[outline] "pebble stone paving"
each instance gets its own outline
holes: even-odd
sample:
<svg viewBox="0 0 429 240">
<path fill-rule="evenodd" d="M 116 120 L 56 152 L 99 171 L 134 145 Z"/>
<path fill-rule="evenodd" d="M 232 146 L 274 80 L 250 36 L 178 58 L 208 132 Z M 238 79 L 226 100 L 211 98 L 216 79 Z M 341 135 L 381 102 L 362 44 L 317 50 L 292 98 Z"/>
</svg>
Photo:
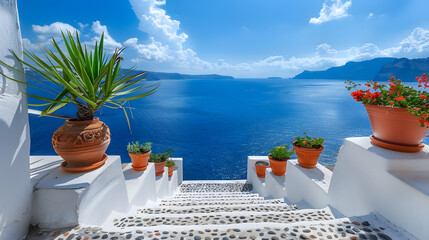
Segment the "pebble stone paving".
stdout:
<svg viewBox="0 0 429 240">
<path fill-rule="evenodd" d="M 177 195 L 169 199 L 196 199 L 203 198 L 208 199 L 227 198 L 236 198 L 245 197 L 243 198 L 259 197 L 259 195 L 257 194 L 233 194 L 226 195 L 221 194 L 211 195 L 204 194 L 206 195 L 196 195 L 190 194 L 186 195 L 182 194 L 184 195 Z"/>
<path fill-rule="evenodd" d="M 160 203 L 159 206 L 176 206 L 180 207 L 187 206 L 197 206 L 206 205 L 210 206 L 221 205 L 235 205 L 262 204 L 284 204 L 284 200 L 235 200 L 231 201 L 225 201 L 219 202 L 207 201 L 203 201 L 183 202 L 176 202 Z"/>
<path fill-rule="evenodd" d="M 244 215 L 237 215 L 233 216 L 229 215 L 202 215 L 194 216 L 172 217 L 130 217 L 114 220 L 114 226 L 121 227 L 143 227 L 165 225 L 196 225 L 223 224 L 221 225 L 229 224 L 252 223 L 270 222 L 281 223 L 288 223 L 306 221 L 314 221 L 333 220 L 334 218 L 331 214 L 319 209 L 318 211 L 304 212 L 292 211 L 294 212 L 287 212 L 279 214 L 272 214 Z"/>
<path fill-rule="evenodd" d="M 180 185 L 179 191 L 183 193 L 187 193 L 191 192 L 192 193 L 213 192 L 247 192 L 252 190 L 252 186 L 251 184 L 243 183 L 184 183 Z"/>
<path fill-rule="evenodd" d="M 234 200 L 239 201 L 246 201 L 259 200 L 263 200 L 263 198 L 261 197 L 232 197 L 228 198 L 179 198 L 162 200 L 161 202 L 180 202 L 199 201 L 230 201 Z"/>
<path fill-rule="evenodd" d="M 221 207 L 217 206 L 209 207 L 191 208 L 187 209 L 174 209 L 170 208 L 152 209 L 149 208 L 145 209 L 140 209 L 137 213 L 144 214 L 181 214 L 200 213 L 204 213 L 227 212 L 285 212 L 299 209 L 294 205 L 288 205 L 284 204 L 278 205 L 265 205 L 261 204 L 261 205 L 234 206 L 230 206 Z"/>
<path fill-rule="evenodd" d="M 377 240 L 406 239 L 399 235 L 389 236 L 386 232 L 384 226 L 373 225 L 367 221 L 357 222 L 343 221 L 339 220 L 335 222 L 314 224 L 305 226 L 299 224 L 282 228 L 275 228 L 267 226 L 253 229 L 244 229 L 232 228 L 224 230 L 214 229 L 193 230 L 185 231 L 164 231 L 160 230 L 150 231 L 138 231 L 140 230 L 125 232 L 105 232 L 98 228 L 83 228 L 77 227 L 70 231 L 42 232 L 35 233 L 27 240 L 39 240 L 43 238 L 36 238 L 42 236 L 49 240 L 85 240 L 100 239 L 121 240 L 134 239 L 138 240 L 145 239 L 172 239 L 195 240 L 222 240 L 249 239 L 253 240 L 257 239 L 266 240 L 293 239 L 348 239 L 353 240 L 362 239 Z"/>
<path fill-rule="evenodd" d="M 35 228 L 30 232 L 26 240 L 91 240 L 95 239 L 124 240 L 130 239 L 134 240 L 151 239 L 156 240 L 167 239 L 190 240 L 226 240 L 249 239 L 253 240 L 306 239 L 348 239 L 353 240 L 362 239 L 367 240 L 415 239 L 411 237 L 405 237 L 381 221 L 375 221 L 371 222 L 372 218 L 367 221 L 357 218 L 360 220 L 334 219 L 332 215 L 322 210 L 308 211 L 296 211 L 296 206 L 289 206 L 279 200 L 250 200 L 238 202 L 234 200 L 222 202 L 221 206 L 217 201 L 205 201 L 203 197 L 200 201 L 194 202 L 198 207 L 182 207 L 186 206 L 193 206 L 188 202 L 167 203 L 171 206 L 154 209 L 142 209 L 138 211 L 143 216 L 127 217 L 113 220 L 113 227 L 117 230 L 113 232 L 105 232 L 102 228 L 76 227 L 72 229 L 64 229 L 53 231 L 43 231 Z M 252 189 L 251 185 L 242 183 L 186 183 L 181 185 L 180 193 L 175 196 L 186 196 L 182 193 L 191 193 L 202 192 L 208 195 L 224 192 L 230 192 L 232 196 L 236 193 L 246 193 Z M 250 229 L 238 228 L 243 223 L 255 225 Z M 237 212 L 234 214 L 215 214 L 216 211 L 231 212 Z M 195 212 L 208 214 L 200 216 L 191 216 Z M 172 213 L 189 215 L 175 217 Z M 241 211 L 248 211 L 247 214 L 237 214 Z M 277 213 L 262 213 L 274 210 Z M 166 217 L 155 215 L 166 213 Z M 154 214 L 151 218 L 145 215 Z M 277 210 L 273 208 L 277 204 Z M 254 211 L 254 214 L 248 213 Z"/>
</svg>

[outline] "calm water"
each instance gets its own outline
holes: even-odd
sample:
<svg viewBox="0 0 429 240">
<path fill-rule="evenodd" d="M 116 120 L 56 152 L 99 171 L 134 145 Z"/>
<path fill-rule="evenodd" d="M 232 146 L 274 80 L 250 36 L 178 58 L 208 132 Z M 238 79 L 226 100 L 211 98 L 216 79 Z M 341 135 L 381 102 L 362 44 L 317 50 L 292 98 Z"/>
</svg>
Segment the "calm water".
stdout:
<svg viewBox="0 0 429 240">
<path fill-rule="evenodd" d="M 153 142 L 153 152 L 162 151 L 169 147 L 176 150 L 174 157 L 184 157 L 184 176 L 185 180 L 208 179 L 246 179 L 247 155 L 268 155 L 267 151 L 278 144 L 292 143 L 293 137 L 301 134 L 305 131 L 312 136 L 325 138 L 325 148 L 319 160 L 324 165 L 335 165 L 337 153 L 345 137 L 369 136 L 371 131 L 368 119 L 363 106 L 352 99 L 341 80 L 293 80 L 237 79 L 235 80 L 164 80 L 156 94 L 130 103 L 133 108 L 132 135 L 129 130 L 122 110 L 103 109 L 100 118 L 110 127 L 112 134 L 112 141 L 107 153 L 113 155 L 121 155 L 122 162 L 131 162 L 126 150 L 126 144 L 131 141 Z M 64 120 L 31 115 L 30 120 L 32 142 L 31 155 L 55 154 L 50 140 L 55 129 L 63 124 Z M 73 115 L 73 109 L 69 108 L 60 113 Z"/>
</svg>

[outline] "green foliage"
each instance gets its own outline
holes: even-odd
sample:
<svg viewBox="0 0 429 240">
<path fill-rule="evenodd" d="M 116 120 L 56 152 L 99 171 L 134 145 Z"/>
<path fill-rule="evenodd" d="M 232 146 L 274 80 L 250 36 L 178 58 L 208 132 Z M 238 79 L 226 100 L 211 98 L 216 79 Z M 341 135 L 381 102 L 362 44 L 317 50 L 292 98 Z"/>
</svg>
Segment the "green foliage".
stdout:
<svg viewBox="0 0 429 240">
<path fill-rule="evenodd" d="M 155 153 L 150 154 L 150 158 L 149 161 L 152 162 L 157 163 L 166 161 L 169 157 L 171 157 L 174 152 L 174 150 L 173 149 L 170 153 L 170 148 L 167 149 L 167 150 L 162 153 L 158 153 L 154 154 Z"/>
<path fill-rule="evenodd" d="M 310 135 L 309 137 L 305 131 L 304 133 L 304 137 L 299 137 L 301 136 L 295 137 L 293 137 L 297 140 L 294 143 L 296 146 L 311 149 L 317 149 L 321 147 L 324 141 L 324 139 L 322 138 L 311 138 Z"/>
<path fill-rule="evenodd" d="M 286 161 L 286 160 L 290 159 L 290 157 L 294 152 L 294 150 L 288 151 L 288 146 L 286 143 L 284 146 L 280 146 L 278 143 L 278 146 L 274 148 L 273 149 L 268 151 L 271 155 L 271 159 L 272 158 L 276 160 L 282 161 Z"/>
<path fill-rule="evenodd" d="M 144 145 L 139 143 L 139 141 L 134 142 L 136 143 L 129 143 L 127 146 L 127 150 L 129 153 L 136 154 L 141 154 L 148 153 L 151 149 L 151 142 L 146 142 Z"/>
<path fill-rule="evenodd" d="M 117 49 L 109 56 L 104 49 L 104 33 L 101 35 L 100 42 L 96 42 L 94 50 L 88 50 L 86 45 L 81 44 L 77 31 L 74 37 L 68 30 L 66 34 L 62 33 L 62 37 L 67 51 L 62 51 L 54 37 L 51 42 L 56 52 L 45 48 L 43 49 L 46 60 L 26 50 L 24 54 L 30 61 L 25 61 L 21 59 L 13 52 L 14 57 L 20 61 L 23 65 L 38 73 L 50 83 L 48 84 L 42 80 L 32 78 L 40 83 L 42 87 L 37 86 L 14 79 L 7 76 L 0 71 L 0 74 L 11 80 L 44 90 L 46 94 L 38 95 L 27 93 L 28 96 L 46 102 L 36 106 L 46 106 L 41 115 L 50 114 L 68 104 L 74 104 L 77 108 L 77 116 L 76 120 L 89 120 L 93 119 L 94 113 L 103 106 L 114 108 L 123 108 L 129 126 L 129 123 L 127 112 L 124 106 L 125 102 L 149 96 L 159 87 L 159 83 L 146 86 L 142 84 L 144 72 L 132 75 L 133 68 L 125 71 L 120 71 L 120 64 L 123 60 L 121 54 L 124 48 Z M 0 60 L 2 65 L 31 77 L 20 70 Z"/>
<path fill-rule="evenodd" d="M 168 167 L 172 167 L 176 165 L 175 164 L 173 161 L 169 160 L 167 162 L 166 160 L 166 165 L 164 166 Z"/>
</svg>

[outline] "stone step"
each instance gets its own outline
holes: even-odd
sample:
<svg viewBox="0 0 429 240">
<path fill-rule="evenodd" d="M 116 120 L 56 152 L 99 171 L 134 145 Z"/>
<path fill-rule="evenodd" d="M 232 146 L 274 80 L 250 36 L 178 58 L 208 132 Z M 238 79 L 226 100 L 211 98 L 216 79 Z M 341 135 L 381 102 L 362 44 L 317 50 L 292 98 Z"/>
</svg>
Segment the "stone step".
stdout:
<svg viewBox="0 0 429 240">
<path fill-rule="evenodd" d="M 76 240 L 79 239 L 135 239 L 137 240 L 146 239 L 217 239 L 221 240 L 232 239 L 353 239 L 383 239 L 381 240 L 398 239 L 402 240 L 407 239 L 414 240 L 418 239 L 394 225 L 373 215 L 363 217 L 346 218 L 324 221 L 305 222 L 295 223 L 273 223 L 243 224 L 221 225 L 180 226 L 168 225 L 160 227 L 136 228 L 131 228 L 120 231 L 112 231 L 114 228 L 85 228 L 77 227 L 73 229 L 64 230 L 53 232 L 34 232 L 35 238 L 29 236 L 28 240 L 41 239 L 37 237 L 44 235 L 48 239 L 53 239 L 53 234 L 58 239 Z"/>
<path fill-rule="evenodd" d="M 188 196 L 192 197 L 195 196 L 238 196 L 245 195 L 243 196 L 252 195 L 258 195 L 258 194 L 250 192 L 189 192 L 187 193 L 177 192 L 172 196 L 179 196 L 177 197 Z"/>
<path fill-rule="evenodd" d="M 203 213 L 231 212 L 286 212 L 295 210 L 299 209 L 295 205 L 277 204 L 262 204 L 258 205 L 254 204 L 255 205 L 232 205 L 228 206 L 194 207 L 177 207 L 173 208 L 169 207 L 161 208 L 152 208 L 142 209 L 138 210 L 138 214 L 180 214 Z"/>
<path fill-rule="evenodd" d="M 168 199 L 197 199 L 204 198 L 208 199 L 209 198 L 230 198 L 249 197 L 259 197 L 259 194 L 232 194 L 228 195 L 218 194 L 207 194 L 203 195 L 175 195 L 171 197 L 165 198 Z"/>
<path fill-rule="evenodd" d="M 192 183 L 188 182 L 186 183 L 182 183 L 179 188 L 179 192 L 186 193 L 190 193 L 190 192 L 194 193 L 211 192 L 248 192 L 252 190 L 252 185 L 247 183 L 236 181 L 238 182 L 222 182 L 224 183 L 216 182 L 212 182 Z"/>
<path fill-rule="evenodd" d="M 230 205 L 244 205 L 265 204 L 284 204 L 284 200 L 282 199 L 274 199 L 272 200 L 248 200 L 242 201 L 238 200 L 230 201 L 224 201 L 220 202 L 212 201 L 200 201 L 180 202 L 176 202 L 160 203 L 159 206 L 162 207 L 167 207 L 165 206 L 174 207 L 197 206 L 209 206 Z"/>
<path fill-rule="evenodd" d="M 272 223 L 290 223 L 295 222 L 333 220 L 334 217 L 329 210 L 311 210 L 308 209 L 304 210 L 298 210 L 281 213 L 273 212 L 259 213 L 261 212 L 235 212 L 211 214 L 201 213 L 183 214 L 179 215 L 177 214 L 173 216 L 170 214 L 148 215 L 144 215 L 133 217 L 125 217 L 121 219 L 114 219 L 114 226 L 121 228 L 134 227 L 147 227 L 169 225 L 175 225 L 179 226 L 190 225 L 226 225 L 230 224 L 253 223 L 271 222 Z"/>
<path fill-rule="evenodd" d="M 264 198 L 262 197 L 231 197 L 227 198 L 181 198 L 167 199 L 163 199 L 159 201 L 163 203 L 178 202 L 201 202 L 203 201 L 210 202 L 217 201 L 215 202 L 234 201 L 245 201 L 260 200 L 264 200 Z"/>
</svg>

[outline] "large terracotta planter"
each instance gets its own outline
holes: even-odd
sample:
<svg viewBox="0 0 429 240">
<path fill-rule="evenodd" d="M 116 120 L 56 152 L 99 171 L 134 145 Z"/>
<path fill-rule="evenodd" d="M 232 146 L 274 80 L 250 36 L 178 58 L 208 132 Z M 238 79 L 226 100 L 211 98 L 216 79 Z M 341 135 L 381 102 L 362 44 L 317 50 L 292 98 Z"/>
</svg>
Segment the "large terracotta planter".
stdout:
<svg viewBox="0 0 429 240">
<path fill-rule="evenodd" d="M 385 148 L 396 151 L 407 152 L 419 152 L 424 146 L 422 142 L 428 131 L 428 128 L 420 126 L 419 119 L 409 112 L 404 108 L 380 106 L 365 104 L 365 108 L 366 108 L 373 132 L 373 136 L 371 138 L 372 143 L 383 148 Z"/>
<path fill-rule="evenodd" d="M 312 149 L 300 147 L 295 145 L 296 141 L 294 142 L 293 143 L 293 147 L 297 156 L 300 167 L 301 166 L 305 168 L 313 168 L 316 166 L 319 157 L 324 148 L 323 146 L 317 149 Z"/>
<path fill-rule="evenodd" d="M 171 177 L 172 177 L 174 168 L 174 166 L 170 166 L 172 167 L 168 167 L 168 176 Z"/>
<path fill-rule="evenodd" d="M 258 161 L 255 163 L 256 173 L 259 178 L 265 178 L 266 167 L 267 168 L 271 167 L 270 166 L 266 161 Z"/>
<path fill-rule="evenodd" d="M 167 161 L 162 161 L 164 162 L 155 163 L 155 168 L 156 176 L 159 176 L 163 174 L 165 170 L 164 169 L 166 162 Z"/>
<path fill-rule="evenodd" d="M 270 162 L 270 166 L 274 175 L 278 176 L 282 176 L 285 175 L 286 170 L 287 162 L 288 159 L 282 161 L 271 158 L 271 153 L 268 157 Z"/>
<path fill-rule="evenodd" d="M 145 171 L 148 165 L 148 160 L 151 153 L 151 151 L 148 152 L 143 154 L 135 154 L 129 153 L 132 163 L 132 166 L 135 171 Z"/>
<path fill-rule="evenodd" d="M 97 118 L 92 119 L 94 120 L 82 121 L 78 121 L 66 120 L 65 124 L 57 129 L 52 138 L 53 147 L 57 154 L 61 156 L 65 161 L 60 165 L 64 170 L 74 172 L 81 172 L 95 169 L 103 165 L 108 156 L 105 153 L 110 143 L 111 137 L 110 131 L 107 125 L 102 122 Z"/>
</svg>

